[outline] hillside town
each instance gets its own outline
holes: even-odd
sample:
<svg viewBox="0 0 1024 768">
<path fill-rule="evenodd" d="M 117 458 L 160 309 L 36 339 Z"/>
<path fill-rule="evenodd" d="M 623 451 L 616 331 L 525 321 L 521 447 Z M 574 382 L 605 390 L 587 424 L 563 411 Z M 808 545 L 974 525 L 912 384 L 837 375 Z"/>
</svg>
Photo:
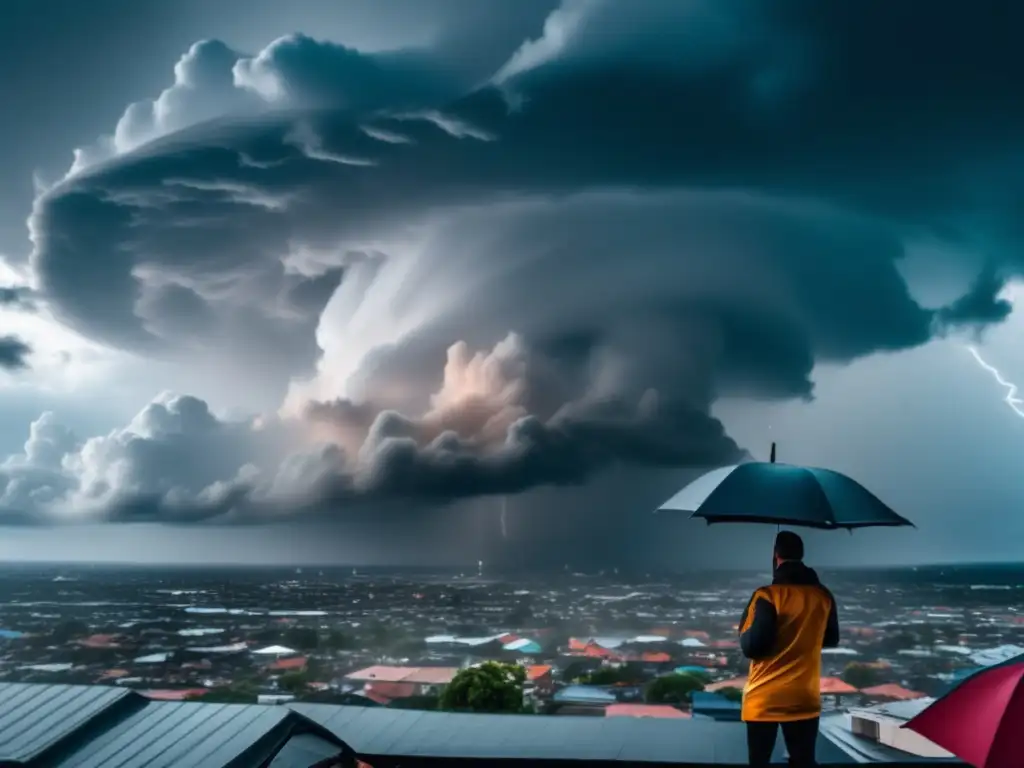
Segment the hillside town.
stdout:
<svg viewBox="0 0 1024 768">
<path fill-rule="evenodd" d="M 60 569 L 34 568 L 4 573 L 5 593 L 0 609 L 0 682 L 86 683 L 131 688 L 152 699 L 266 703 L 313 702 L 411 709 L 438 709 L 445 689 L 461 671 L 491 660 L 523 667 L 523 711 L 547 715 L 737 719 L 747 665 L 738 648 L 737 623 L 758 577 L 749 575 L 636 579 L 566 574 L 560 579 L 488 578 L 481 573 L 464 575 L 310 572 Z M 840 610 L 843 640 L 838 648 L 823 650 L 821 688 L 825 711 L 846 716 L 847 728 L 863 728 L 848 713 L 890 712 L 923 705 L 973 671 L 1024 654 L 1024 610 L 1019 589 L 1002 585 L 865 582 L 863 575 L 832 578 Z"/>
</svg>

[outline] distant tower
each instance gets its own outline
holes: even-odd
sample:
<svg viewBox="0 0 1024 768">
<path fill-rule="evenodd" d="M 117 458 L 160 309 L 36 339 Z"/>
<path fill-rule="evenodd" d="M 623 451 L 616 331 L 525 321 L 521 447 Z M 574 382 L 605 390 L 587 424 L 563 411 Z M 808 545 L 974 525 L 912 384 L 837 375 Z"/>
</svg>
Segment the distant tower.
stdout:
<svg viewBox="0 0 1024 768">
<path fill-rule="evenodd" d="M 478 577 L 482 577 L 483 575 L 483 568 L 484 564 L 482 560 L 478 561 Z"/>
</svg>

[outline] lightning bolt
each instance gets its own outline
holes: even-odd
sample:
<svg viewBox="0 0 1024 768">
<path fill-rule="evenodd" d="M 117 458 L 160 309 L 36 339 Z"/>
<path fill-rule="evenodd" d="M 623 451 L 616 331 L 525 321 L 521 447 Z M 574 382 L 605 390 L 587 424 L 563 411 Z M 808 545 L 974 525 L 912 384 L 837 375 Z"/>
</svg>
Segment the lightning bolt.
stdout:
<svg viewBox="0 0 1024 768">
<path fill-rule="evenodd" d="M 502 496 L 502 503 L 500 511 L 500 520 L 501 534 L 503 539 L 507 539 L 507 496 Z"/>
<path fill-rule="evenodd" d="M 1004 401 L 1013 412 L 1019 417 L 1024 419 L 1024 402 L 1017 396 L 1019 391 L 1017 385 L 1005 379 L 999 370 L 987 362 L 980 354 L 974 346 L 967 346 L 968 350 L 980 367 L 991 375 L 999 385 L 1005 388 L 1006 392 Z"/>
</svg>

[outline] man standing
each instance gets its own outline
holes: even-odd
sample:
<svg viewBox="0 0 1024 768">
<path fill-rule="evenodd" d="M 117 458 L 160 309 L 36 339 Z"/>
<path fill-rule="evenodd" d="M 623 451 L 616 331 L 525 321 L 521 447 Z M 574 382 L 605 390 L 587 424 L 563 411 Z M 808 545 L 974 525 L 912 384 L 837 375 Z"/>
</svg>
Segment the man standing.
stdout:
<svg viewBox="0 0 1024 768">
<path fill-rule="evenodd" d="M 820 696 L 821 650 L 839 644 L 839 625 L 835 598 L 820 582 L 816 572 L 803 563 L 804 543 L 796 533 L 783 531 L 776 536 L 773 556 L 774 574 L 772 584 L 756 590 L 742 616 L 739 627 L 741 651 L 751 662 L 742 705 L 742 720 L 746 722 L 750 766 L 757 768 L 769 767 L 780 725 L 789 756 L 789 765 L 798 768 L 816 767 L 815 749 L 821 709 Z"/>
</svg>

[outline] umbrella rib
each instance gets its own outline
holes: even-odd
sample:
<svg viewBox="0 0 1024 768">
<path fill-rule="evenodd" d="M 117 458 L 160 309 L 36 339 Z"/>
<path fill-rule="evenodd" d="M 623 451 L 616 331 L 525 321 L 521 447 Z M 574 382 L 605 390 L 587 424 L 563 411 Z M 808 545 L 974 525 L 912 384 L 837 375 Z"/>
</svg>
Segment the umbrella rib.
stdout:
<svg viewBox="0 0 1024 768">
<path fill-rule="evenodd" d="M 801 470 L 809 477 L 818 496 L 823 504 L 823 508 L 827 510 L 830 518 L 828 527 L 833 528 L 837 527 L 836 515 L 830 499 L 819 481 L 817 475 L 810 469 L 805 467 Z"/>
</svg>

